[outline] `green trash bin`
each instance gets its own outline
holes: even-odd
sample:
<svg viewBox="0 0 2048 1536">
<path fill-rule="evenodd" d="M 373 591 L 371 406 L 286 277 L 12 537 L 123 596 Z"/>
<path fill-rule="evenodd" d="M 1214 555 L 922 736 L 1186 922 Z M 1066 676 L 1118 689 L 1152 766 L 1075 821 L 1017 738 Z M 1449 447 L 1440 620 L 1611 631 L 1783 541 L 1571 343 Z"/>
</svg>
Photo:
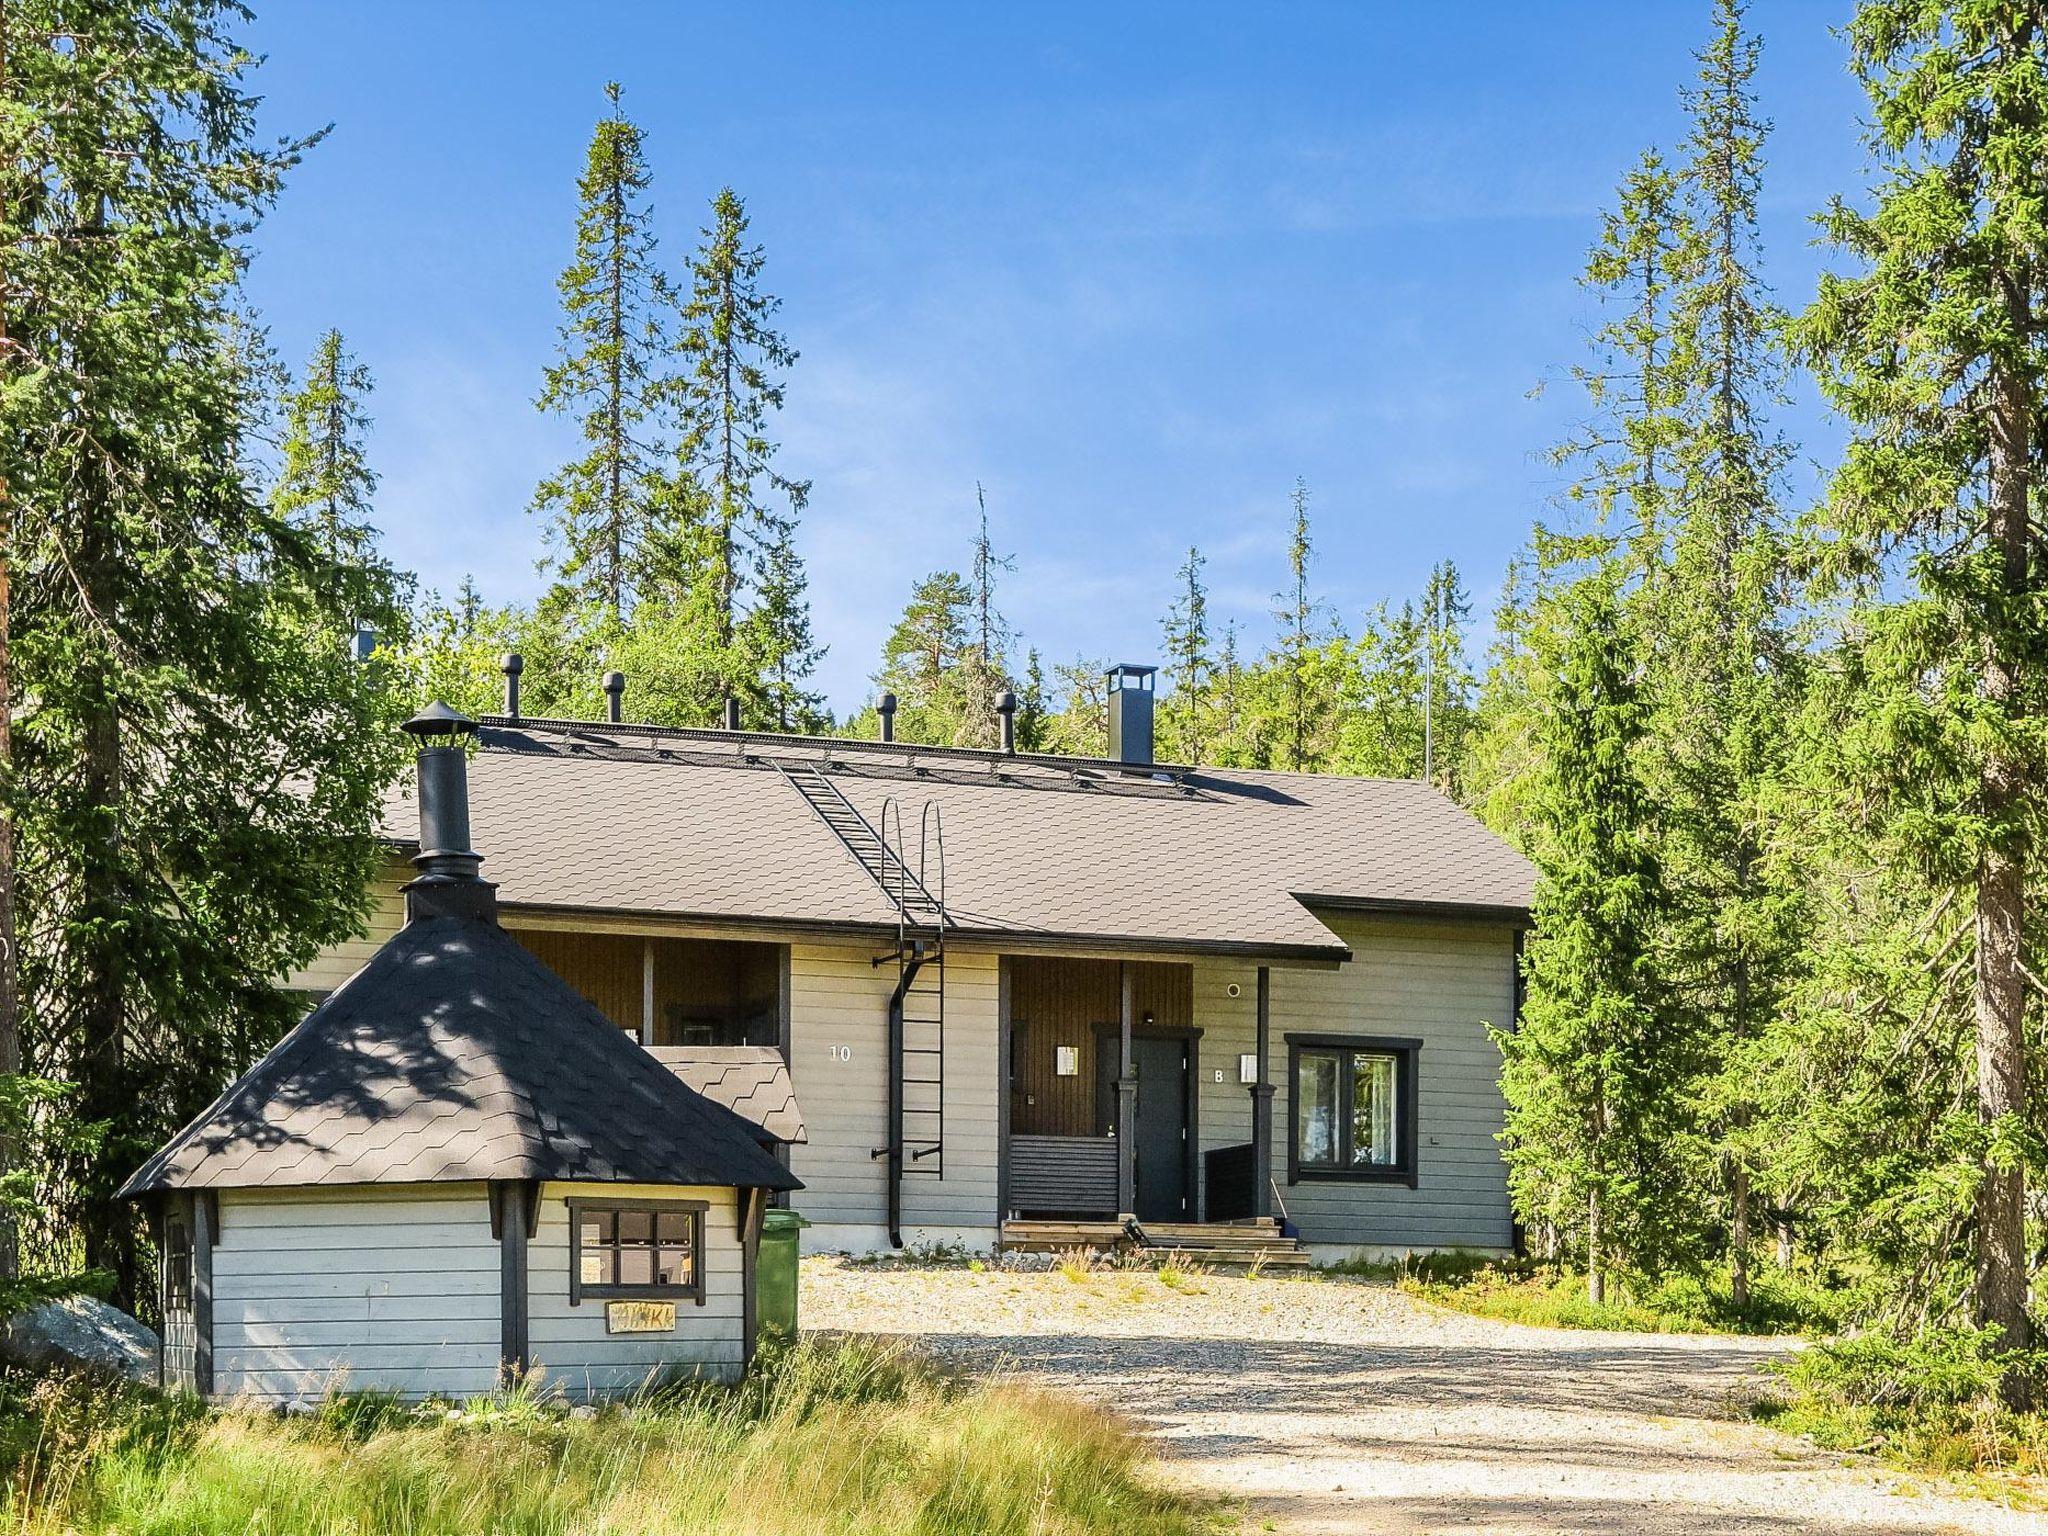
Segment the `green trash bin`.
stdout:
<svg viewBox="0 0 2048 1536">
<path fill-rule="evenodd" d="M 792 1342 L 796 1336 L 798 1315 L 799 1231 L 810 1224 L 794 1210 L 771 1208 L 764 1213 L 756 1270 L 757 1320 L 764 1338 L 772 1333 Z"/>
</svg>

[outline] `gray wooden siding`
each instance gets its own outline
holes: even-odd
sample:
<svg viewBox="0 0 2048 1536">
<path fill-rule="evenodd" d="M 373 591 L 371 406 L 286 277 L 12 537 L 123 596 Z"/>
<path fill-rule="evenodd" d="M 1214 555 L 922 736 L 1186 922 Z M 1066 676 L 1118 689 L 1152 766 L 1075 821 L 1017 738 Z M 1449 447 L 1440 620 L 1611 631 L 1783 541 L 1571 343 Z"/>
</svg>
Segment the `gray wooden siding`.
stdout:
<svg viewBox="0 0 2048 1536">
<path fill-rule="evenodd" d="M 875 945 L 802 943 L 790 946 L 791 1077 L 806 1119 L 809 1142 L 791 1148 L 791 1167 L 807 1186 L 791 1198 L 796 1210 L 818 1226 L 805 1236 L 808 1248 L 875 1246 L 886 1218 L 885 1169 L 873 1153 L 887 1142 L 887 1003 L 897 975 L 893 965 L 874 966 Z M 943 1178 L 913 1176 L 904 1180 L 905 1239 L 990 1241 L 997 1221 L 998 961 L 996 954 L 949 948 L 946 961 L 945 1145 Z"/>
<path fill-rule="evenodd" d="M 1327 913 L 1324 920 L 1353 948 L 1355 959 L 1336 971 L 1273 969 L 1269 1077 L 1276 1084 L 1272 1173 L 1288 1211 L 1310 1244 L 1390 1250 L 1454 1247 L 1506 1248 L 1512 1240 L 1504 1161 L 1496 1138 L 1505 1112 L 1498 1088 L 1500 1057 L 1486 1027 L 1510 1022 L 1513 996 L 1513 935 L 1506 926 Z M 1288 1084 L 1286 1036 L 1293 1032 L 1420 1038 L 1417 1187 L 1318 1181 L 1287 1185 Z M 1201 1139 L 1205 1148 L 1249 1141 L 1250 1093 L 1236 1083 L 1238 1054 L 1252 1050 L 1255 1039 L 1254 967 L 1203 961 L 1196 973 L 1197 1023 L 1204 1029 L 1200 1088 Z M 1240 987 L 1238 999 L 1226 996 L 1231 982 Z"/>
<path fill-rule="evenodd" d="M 274 1402 L 315 1399 L 336 1388 L 384 1388 L 409 1396 L 486 1394 L 495 1385 L 499 1348 L 499 1245 L 491 1234 L 484 1188 L 479 1184 L 303 1193 L 222 1191 L 221 1228 L 214 1254 L 214 1346 L 216 1395 Z"/>
<path fill-rule="evenodd" d="M 575 1397 L 612 1395 L 632 1391 L 651 1379 L 682 1372 L 717 1379 L 735 1379 L 744 1368 L 743 1257 L 736 1225 L 735 1191 L 725 1188 L 550 1183 L 543 1186 L 538 1223 L 529 1248 L 529 1332 L 532 1364 L 542 1371 L 541 1388 Z M 604 1302 L 596 1299 L 570 1306 L 567 1198 L 578 1195 L 609 1199 L 632 1198 L 702 1200 L 708 1204 L 704 1222 L 706 1294 L 704 1305 L 678 1300 L 674 1333 L 608 1335 Z"/>
</svg>

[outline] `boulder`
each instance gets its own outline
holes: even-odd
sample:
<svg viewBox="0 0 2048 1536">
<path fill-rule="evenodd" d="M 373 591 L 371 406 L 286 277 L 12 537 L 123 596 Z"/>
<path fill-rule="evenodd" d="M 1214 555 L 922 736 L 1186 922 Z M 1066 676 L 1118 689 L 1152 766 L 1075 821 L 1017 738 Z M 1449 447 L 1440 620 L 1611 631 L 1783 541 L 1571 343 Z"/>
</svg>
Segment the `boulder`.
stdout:
<svg viewBox="0 0 2048 1536">
<path fill-rule="evenodd" d="M 157 1334 L 115 1307 L 89 1297 L 76 1295 L 46 1302 L 12 1316 L 0 1325 L 0 1362 L 30 1368 L 77 1367 L 117 1374 L 138 1382 L 153 1383 L 157 1377 L 159 1349 Z"/>
</svg>

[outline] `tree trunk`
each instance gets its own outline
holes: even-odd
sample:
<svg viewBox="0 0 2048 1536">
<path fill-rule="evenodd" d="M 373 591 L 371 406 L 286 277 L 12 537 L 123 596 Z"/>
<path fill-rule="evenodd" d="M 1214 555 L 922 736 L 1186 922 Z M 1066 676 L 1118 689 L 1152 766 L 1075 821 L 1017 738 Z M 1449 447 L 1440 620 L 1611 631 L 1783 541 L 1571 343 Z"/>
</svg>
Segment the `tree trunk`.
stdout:
<svg viewBox="0 0 2048 1536">
<path fill-rule="evenodd" d="M 1601 1200 L 1596 1190 L 1588 1196 L 1587 1275 L 1587 1293 L 1589 1302 L 1594 1306 L 1603 1305 L 1605 1298 L 1605 1277 L 1603 1264 L 1601 1222 Z"/>
<path fill-rule="evenodd" d="M 1980 800 L 1992 833 L 1978 863 L 1976 886 L 1975 1022 L 1979 1119 L 1985 1127 L 2023 1124 L 2026 1112 L 2024 1018 L 2026 990 L 2021 933 L 2026 897 L 2023 857 L 2012 828 L 2027 792 L 2025 765 L 2014 753 L 1994 745 L 1981 771 Z M 2024 709 L 2018 663 L 2001 641 L 2001 631 L 2016 621 L 2028 585 L 2031 397 L 2026 378 L 2010 368 L 1998 374 L 1992 414 L 1986 533 L 2001 566 L 2001 596 L 2006 599 L 1986 629 L 1982 686 L 1985 700 L 2008 720 Z M 2008 1348 L 2029 1345 L 2024 1171 L 2017 1159 L 1990 1157 L 1983 1166 L 1977 1196 L 1976 1314 L 1980 1326 L 1997 1326 Z M 2026 320 L 2024 287 L 2011 277 L 2006 282 L 2017 320 Z"/>
<path fill-rule="evenodd" d="M 1793 1268 L 1796 1254 L 1795 1232 L 1789 1216 L 1781 1214 L 1776 1221 L 1776 1261 L 1780 1270 L 1788 1272 Z"/>
<path fill-rule="evenodd" d="M 1732 1307 L 1738 1312 L 1745 1311 L 1750 1303 L 1749 1255 L 1750 1245 L 1750 1183 L 1748 1171 L 1739 1156 L 1732 1161 L 1731 1172 L 1730 1278 Z"/>
<path fill-rule="evenodd" d="M 0 479 L 0 1078 L 20 1074 L 22 1062 L 19 1022 L 19 968 L 16 938 L 14 822 L 6 803 L 12 787 L 11 569 L 15 521 L 8 486 Z M 20 1270 L 19 1237 L 13 1211 L 0 1205 L 0 1278 L 13 1279 Z M 0 94 L 9 78 L 8 17 L 6 0 L 0 0 Z M 10 368 L 9 315 L 0 304 L 0 368 Z M 0 1138 L 0 1178 L 14 1166 L 17 1150 L 11 1138 Z M 10 211 L 0 202 L 0 226 L 6 223 Z M 5 198 L 12 188 L 0 188 L 0 198 Z"/>
</svg>

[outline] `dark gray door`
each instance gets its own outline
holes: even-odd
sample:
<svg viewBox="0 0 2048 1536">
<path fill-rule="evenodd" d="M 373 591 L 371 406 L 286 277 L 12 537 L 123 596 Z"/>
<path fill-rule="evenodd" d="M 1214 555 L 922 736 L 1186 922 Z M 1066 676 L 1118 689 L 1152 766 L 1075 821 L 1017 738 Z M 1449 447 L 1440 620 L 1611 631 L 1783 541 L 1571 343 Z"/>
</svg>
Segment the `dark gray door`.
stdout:
<svg viewBox="0 0 2048 1536">
<path fill-rule="evenodd" d="M 1133 1040 L 1133 1061 L 1137 1081 L 1135 1141 L 1135 1213 L 1141 1221 L 1178 1221 L 1190 1219 L 1187 1182 L 1187 1041 L 1180 1039 L 1140 1037 Z"/>
</svg>

